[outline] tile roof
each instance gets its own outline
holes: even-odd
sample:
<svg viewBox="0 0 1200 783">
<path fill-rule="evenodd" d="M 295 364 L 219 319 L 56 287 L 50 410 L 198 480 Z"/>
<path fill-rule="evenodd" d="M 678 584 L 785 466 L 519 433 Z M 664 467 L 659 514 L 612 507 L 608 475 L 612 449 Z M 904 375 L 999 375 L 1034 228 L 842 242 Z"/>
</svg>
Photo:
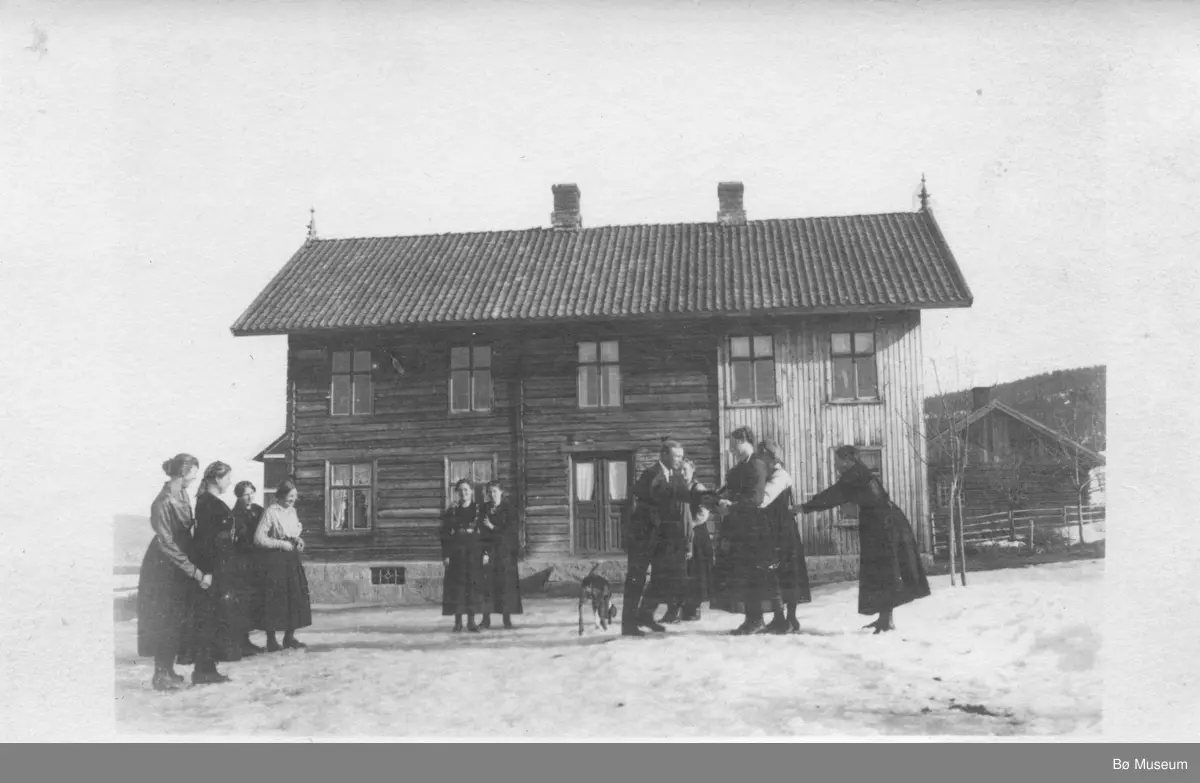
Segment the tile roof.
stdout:
<svg viewBox="0 0 1200 783">
<path fill-rule="evenodd" d="M 931 213 L 914 212 L 854 216 L 749 221 L 742 225 L 710 223 L 614 226 L 563 230 L 554 228 L 379 238 L 311 240 L 303 245 L 232 326 L 234 335 L 279 334 L 304 331 L 464 323 L 562 321 L 592 319 L 782 313 L 969 307 L 973 297 Z"/>
</svg>

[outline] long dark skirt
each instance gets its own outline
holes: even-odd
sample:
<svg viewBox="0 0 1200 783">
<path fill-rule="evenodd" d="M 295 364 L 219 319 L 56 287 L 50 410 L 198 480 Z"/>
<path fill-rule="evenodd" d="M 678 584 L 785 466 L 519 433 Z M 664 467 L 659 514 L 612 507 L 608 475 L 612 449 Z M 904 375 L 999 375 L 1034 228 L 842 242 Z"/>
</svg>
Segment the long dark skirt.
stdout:
<svg viewBox="0 0 1200 783">
<path fill-rule="evenodd" d="M 263 611 L 264 603 L 262 550 L 238 550 L 224 563 L 226 582 L 236 598 L 243 616 L 243 623 L 247 632 L 251 630 L 265 630 L 263 622 Z"/>
<path fill-rule="evenodd" d="M 144 556 L 139 575 L 137 602 L 138 655 L 147 657 L 162 656 L 172 661 L 180 647 L 188 614 L 188 599 L 190 587 L 197 583 L 170 561 L 159 548 L 156 540 L 152 540 Z"/>
<path fill-rule="evenodd" d="M 714 570 L 714 596 L 710 602 L 711 608 L 736 613 L 744 613 L 748 608 L 756 606 L 763 612 L 772 610 L 774 601 L 781 599 L 776 569 L 769 568 L 777 562 L 776 551 L 771 531 L 763 515 L 743 512 L 736 521 L 723 527 L 721 532 L 728 546 L 718 553 Z"/>
<path fill-rule="evenodd" d="M 519 584 L 519 575 L 516 559 L 509 554 L 493 550 L 490 554 L 488 565 L 483 566 L 484 584 L 486 594 L 483 598 L 483 609 L 484 613 L 523 614 L 523 607 Z"/>
<path fill-rule="evenodd" d="M 216 662 L 238 661 L 242 659 L 241 641 L 246 631 L 241 608 L 231 590 L 215 575 L 209 589 L 205 590 L 196 583 L 190 588 L 188 598 L 189 616 L 180 645 L 177 662 L 184 665 L 209 661 Z"/>
<path fill-rule="evenodd" d="M 889 509 L 875 509 L 863 508 L 860 512 L 860 568 L 858 613 L 866 615 L 873 615 L 930 595 L 930 589 L 915 537 L 911 525 L 902 511 L 894 506 Z"/>
<path fill-rule="evenodd" d="M 812 602 L 811 592 L 804 548 L 801 537 L 793 516 L 789 512 L 773 520 L 780 543 L 778 554 L 777 576 L 781 600 L 786 604 Z"/>
<path fill-rule="evenodd" d="M 484 606 L 484 600 L 488 591 L 488 585 L 482 562 L 482 552 L 476 543 L 470 545 L 455 548 L 450 554 L 444 577 L 442 611 L 443 616 L 451 616 L 465 614 L 481 614 Z"/>
<path fill-rule="evenodd" d="M 299 552 L 270 549 L 260 551 L 261 574 L 263 602 L 262 607 L 262 629 L 269 632 L 293 630 L 310 626 L 312 622 L 311 604 L 309 588 Z"/>
</svg>

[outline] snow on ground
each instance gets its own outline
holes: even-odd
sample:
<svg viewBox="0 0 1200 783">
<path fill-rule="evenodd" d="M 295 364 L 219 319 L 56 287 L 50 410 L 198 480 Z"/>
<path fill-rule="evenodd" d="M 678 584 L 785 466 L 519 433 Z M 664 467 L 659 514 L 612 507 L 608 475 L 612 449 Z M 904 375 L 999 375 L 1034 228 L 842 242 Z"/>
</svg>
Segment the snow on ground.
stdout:
<svg viewBox="0 0 1200 783">
<path fill-rule="evenodd" d="M 1103 660 L 1100 652 L 1102 561 L 1092 560 L 968 574 L 969 587 L 950 588 L 948 576 L 932 577 L 933 596 L 896 610 L 897 633 L 874 636 L 859 628 L 870 619 L 856 615 L 856 584 L 845 583 L 814 588 L 814 601 L 799 608 L 802 635 L 733 637 L 724 634 L 741 620 L 727 613 L 705 610 L 702 621 L 672 626 L 667 635 L 625 640 L 617 630 L 593 631 L 588 617 L 583 638 L 577 635 L 577 603 L 569 599 L 529 599 L 515 629 L 452 634 L 438 607 L 316 607 L 313 627 L 297 634 L 310 648 L 261 656 L 220 667 L 234 682 L 165 694 L 150 690 L 151 661 L 136 658 L 136 621 L 116 623 L 116 715 L 121 733 L 306 736 L 396 736 L 430 738 L 600 738 L 927 735 L 1100 735 Z"/>
</svg>

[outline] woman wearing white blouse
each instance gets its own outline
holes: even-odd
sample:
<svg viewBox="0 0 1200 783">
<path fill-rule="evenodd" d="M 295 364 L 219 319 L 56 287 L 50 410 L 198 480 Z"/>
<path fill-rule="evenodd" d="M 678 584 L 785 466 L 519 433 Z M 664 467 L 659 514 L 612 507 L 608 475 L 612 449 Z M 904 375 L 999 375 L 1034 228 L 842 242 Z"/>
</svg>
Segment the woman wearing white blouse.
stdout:
<svg viewBox="0 0 1200 783">
<path fill-rule="evenodd" d="M 766 627 L 769 633 L 795 633 L 799 631 L 796 609 L 798 604 L 811 602 L 811 594 L 802 539 L 792 510 L 793 496 L 793 480 L 781 460 L 781 450 L 777 442 L 769 438 L 759 444 L 758 454 L 768 466 L 769 474 L 760 508 L 764 510 L 775 544 L 777 559 L 774 568 L 782 603 L 786 605 L 786 618 L 781 611 L 782 607 L 776 607 L 776 618 Z"/>
<path fill-rule="evenodd" d="M 263 628 L 267 633 L 267 651 L 274 652 L 284 648 L 301 649 L 307 646 L 294 638 L 295 630 L 312 625 L 311 606 L 308 584 L 300 558 L 304 545 L 302 537 L 303 530 L 294 506 L 299 493 L 292 481 L 285 481 L 276 490 L 274 502 L 264 511 L 254 537 L 255 545 L 263 550 Z M 284 630 L 283 647 L 275 640 L 277 630 Z"/>
</svg>

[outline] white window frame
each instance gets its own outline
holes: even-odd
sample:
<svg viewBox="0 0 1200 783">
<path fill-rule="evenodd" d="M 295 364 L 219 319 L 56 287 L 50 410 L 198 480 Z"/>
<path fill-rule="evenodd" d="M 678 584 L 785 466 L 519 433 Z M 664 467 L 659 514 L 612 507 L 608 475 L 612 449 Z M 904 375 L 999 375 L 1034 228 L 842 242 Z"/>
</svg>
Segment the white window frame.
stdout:
<svg viewBox="0 0 1200 783">
<path fill-rule="evenodd" d="M 331 349 L 329 362 L 330 376 L 328 412 L 330 416 L 341 418 L 372 416 L 374 412 L 375 393 L 374 376 L 375 357 L 372 348 L 349 347 L 345 348 Z M 336 412 L 335 407 L 335 387 L 338 378 L 348 376 L 350 380 L 349 401 L 349 408 L 347 412 Z M 355 392 L 358 383 L 367 383 L 368 392 L 367 397 L 369 409 L 365 411 L 355 411 L 355 403 L 357 396 Z M 349 354 L 350 368 L 347 372 L 336 370 L 336 357 L 340 354 Z M 358 354 L 367 354 L 369 367 L 365 370 L 355 369 L 355 359 Z"/>
<path fill-rule="evenodd" d="M 324 530 L 327 535 L 336 536 L 356 536 L 369 535 L 375 531 L 378 517 L 377 499 L 378 495 L 378 461 L 370 459 L 351 459 L 347 460 L 329 460 L 325 462 L 324 503 L 325 515 Z M 333 513 L 332 506 L 332 492 L 343 487 L 333 485 L 334 466 L 351 465 L 352 483 L 344 488 L 351 489 L 362 486 L 353 484 L 353 466 L 369 466 L 371 473 L 369 489 L 370 504 L 368 526 L 360 529 L 340 529 L 336 530 L 332 528 Z"/>
<path fill-rule="evenodd" d="M 596 339 L 576 341 L 577 389 L 577 408 L 584 410 L 614 410 L 623 408 L 623 375 L 621 367 L 621 340 Z M 596 405 L 584 405 L 584 367 L 595 367 L 597 374 Z M 616 402 L 606 403 L 603 395 L 604 383 L 603 379 L 604 371 L 608 367 L 615 367 L 617 372 L 616 393 Z M 617 356 L 616 362 L 603 360 L 603 344 L 612 344 L 616 346 Z M 579 356 L 584 345 L 594 346 L 596 360 L 588 362 L 580 361 Z"/>
<path fill-rule="evenodd" d="M 881 401 L 882 397 L 880 393 L 881 379 L 879 368 L 879 331 L 875 329 L 836 329 L 830 331 L 828 343 L 829 349 L 829 399 L 835 403 L 872 403 Z M 854 396 L 844 397 L 837 395 L 835 360 L 849 358 L 855 367 Z M 875 375 L 875 391 L 873 395 L 865 396 L 860 394 L 858 377 L 857 360 L 871 360 Z M 870 354 L 857 353 L 855 349 L 855 336 L 869 333 L 872 337 L 872 350 Z M 850 354 L 835 354 L 833 344 L 836 335 L 848 335 L 850 340 Z"/>
<path fill-rule="evenodd" d="M 778 341 L 773 333 L 736 333 L 728 335 L 726 343 L 727 389 L 727 398 L 731 406 L 742 407 L 774 406 L 780 404 L 778 369 L 779 364 L 777 347 Z M 750 400 L 738 399 L 735 395 L 735 364 L 739 362 L 748 362 L 750 366 L 750 376 L 754 394 Z M 760 398 L 758 387 L 758 375 L 756 371 L 756 362 L 771 361 L 773 386 L 773 393 L 770 399 Z M 749 357 L 734 357 L 733 340 L 744 339 L 748 341 Z M 764 338 L 770 340 L 771 352 L 769 356 L 757 356 L 755 349 L 755 339 Z"/>
<path fill-rule="evenodd" d="M 882 483 L 886 486 L 884 470 L 886 466 L 886 453 L 882 444 L 857 447 L 860 455 L 865 452 L 874 452 L 879 454 L 879 468 L 877 472 L 873 471 Z M 859 517 L 858 504 L 850 503 L 845 503 L 838 507 L 838 519 L 843 522 L 857 524 Z M 832 449 L 830 452 L 831 464 L 836 475 L 836 449 Z M 854 513 L 850 514 L 848 510 L 850 506 L 854 506 Z"/>
<path fill-rule="evenodd" d="M 447 380 L 448 409 L 452 415 L 470 415 L 491 414 L 495 409 L 495 364 L 496 352 L 494 346 L 485 342 L 466 341 L 468 342 L 453 343 L 450 348 L 448 359 L 449 365 Z M 467 371 L 469 390 L 469 403 L 467 408 L 456 408 L 454 396 L 454 373 Z M 476 373 L 486 371 L 489 377 L 489 393 L 485 408 L 476 407 L 476 396 L 475 391 Z M 455 368 L 453 364 L 453 354 L 455 350 L 465 348 L 468 352 L 469 365 L 465 368 Z M 475 351 L 481 348 L 488 348 L 488 364 L 486 368 L 477 367 Z"/>
<path fill-rule="evenodd" d="M 451 472 L 451 463 L 466 462 L 471 463 L 471 480 L 475 490 L 475 496 L 476 502 L 480 502 L 486 489 L 486 482 L 477 481 L 474 477 L 476 463 L 490 463 L 492 471 L 492 480 L 498 479 L 499 462 L 497 453 L 480 453 L 476 454 L 444 456 L 444 475 L 445 497 L 444 507 L 449 507 L 454 501 L 452 484 L 462 477 L 452 477 Z"/>
</svg>

